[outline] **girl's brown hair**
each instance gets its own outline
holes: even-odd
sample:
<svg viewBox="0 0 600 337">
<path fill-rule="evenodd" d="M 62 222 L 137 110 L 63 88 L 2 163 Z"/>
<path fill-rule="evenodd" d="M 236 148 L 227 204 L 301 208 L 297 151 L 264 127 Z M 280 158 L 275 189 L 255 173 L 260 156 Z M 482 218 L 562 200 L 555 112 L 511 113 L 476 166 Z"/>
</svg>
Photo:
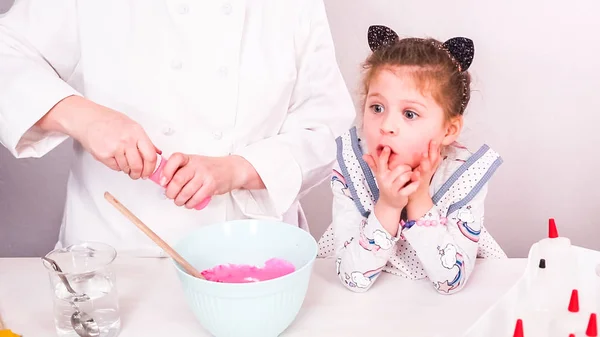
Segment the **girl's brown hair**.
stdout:
<svg viewBox="0 0 600 337">
<path fill-rule="evenodd" d="M 437 103 L 443 108 L 447 119 L 454 118 L 463 114 L 470 99 L 470 85 L 471 79 L 468 71 L 461 71 L 461 65 L 442 43 L 434 39 L 407 38 L 394 41 L 374 50 L 363 65 L 365 72 L 363 79 L 363 91 L 365 98 L 368 93 L 370 82 L 377 73 L 383 69 L 393 70 L 397 67 L 405 67 L 411 74 L 421 90 L 428 90 Z"/>
</svg>

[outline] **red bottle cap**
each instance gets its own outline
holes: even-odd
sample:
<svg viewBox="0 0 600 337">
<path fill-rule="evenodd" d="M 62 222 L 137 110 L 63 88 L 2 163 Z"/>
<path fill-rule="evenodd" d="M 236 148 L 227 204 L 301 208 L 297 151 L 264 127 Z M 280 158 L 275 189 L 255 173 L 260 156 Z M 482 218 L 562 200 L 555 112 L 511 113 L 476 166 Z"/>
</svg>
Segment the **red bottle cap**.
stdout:
<svg viewBox="0 0 600 337">
<path fill-rule="evenodd" d="M 598 337 L 597 320 L 596 313 L 591 313 L 586 332 L 586 336 L 591 337 Z"/>
<path fill-rule="evenodd" d="M 577 289 L 573 289 L 572 292 L 568 308 L 569 313 L 570 312 L 575 313 L 579 312 L 579 308 L 578 291 Z"/>
<path fill-rule="evenodd" d="M 555 238 L 559 237 L 559 236 L 554 218 L 550 218 L 549 221 L 549 232 L 548 237 L 551 238 Z"/>
<path fill-rule="evenodd" d="M 516 323 L 515 329 L 514 332 L 513 337 L 524 337 L 523 326 L 523 324 L 522 319 L 518 319 Z"/>
</svg>

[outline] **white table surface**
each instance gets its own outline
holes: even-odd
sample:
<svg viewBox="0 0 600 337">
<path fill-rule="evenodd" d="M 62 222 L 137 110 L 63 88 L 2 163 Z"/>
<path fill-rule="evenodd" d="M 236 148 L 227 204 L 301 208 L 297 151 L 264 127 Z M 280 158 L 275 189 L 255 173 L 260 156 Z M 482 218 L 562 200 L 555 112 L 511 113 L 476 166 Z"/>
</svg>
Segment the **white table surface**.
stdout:
<svg viewBox="0 0 600 337">
<path fill-rule="evenodd" d="M 515 284 L 522 275 L 526 265 L 526 259 L 480 260 L 467 286 L 459 293 L 447 296 L 438 294 L 428 281 L 411 281 L 385 273 L 367 293 L 353 293 L 345 289 L 336 278 L 333 259 L 318 259 L 315 264 L 309 290 L 302 309 L 294 322 L 282 336 L 411 336 L 461 336 L 481 315 Z M 152 337 L 156 336 L 199 337 L 209 335 L 199 324 L 187 306 L 176 274 L 170 259 L 119 257 L 115 263 L 122 318 L 122 331 L 119 337 Z M 38 258 L 5 258 L 0 260 L 0 313 L 7 327 L 25 337 L 55 337 L 52 309 L 52 300 L 47 272 Z"/>
</svg>

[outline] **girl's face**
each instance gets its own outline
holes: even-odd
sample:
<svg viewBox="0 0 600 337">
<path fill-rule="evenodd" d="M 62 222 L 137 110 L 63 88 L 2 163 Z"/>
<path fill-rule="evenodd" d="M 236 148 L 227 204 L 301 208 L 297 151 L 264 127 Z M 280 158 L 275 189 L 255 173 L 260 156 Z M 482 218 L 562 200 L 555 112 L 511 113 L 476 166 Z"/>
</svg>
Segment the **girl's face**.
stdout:
<svg viewBox="0 0 600 337">
<path fill-rule="evenodd" d="M 438 145 L 448 145 L 455 141 L 459 134 L 462 127 L 462 116 L 453 119 L 448 122 L 442 107 L 435 101 L 427 87 L 422 90 L 417 85 L 408 69 L 387 67 L 379 70 L 370 81 L 364 108 L 363 123 L 363 131 L 369 153 L 379 156 L 386 145 L 391 149 L 389 166 L 408 165 L 413 168 L 419 165 L 423 153 L 427 152 L 430 141 L 435 140 Z"/>
</svg>

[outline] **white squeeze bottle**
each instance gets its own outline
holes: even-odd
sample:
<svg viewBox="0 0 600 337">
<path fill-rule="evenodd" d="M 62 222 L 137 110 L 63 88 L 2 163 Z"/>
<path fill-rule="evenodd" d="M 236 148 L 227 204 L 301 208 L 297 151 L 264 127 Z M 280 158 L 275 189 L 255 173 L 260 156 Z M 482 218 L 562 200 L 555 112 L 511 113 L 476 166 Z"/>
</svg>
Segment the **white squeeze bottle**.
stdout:
<svg viewBox="0 0 600 337">
<path fill-rule="evenodd" d="M 587 320 L 587 324 L 584 324 L 584 325 L 577 328 L 574 333 L 572 333 L 568 336 L 579 337 L 598 337 L 597 320 L 596 313 L 593 313 L 589 315 L 589 320 Z"/>
<path fill-rule="evenodd" d="M 524 329 L 526 337 L 549 337 L 549 332 L 548 327 L 553 314 L 556 310 L 553 299 L 551 295 L 550 286 L 552 280 L 548 277 L 546 259 L 540 259 L 537 269 L 528 292 L 525 297 L 523 305 L 520 309 L 520 315 L 527 323 Z"/>
<path fill-rule="evenodd" d="M 538 244 L 537 258 L 544 258 L 548 264 L 546 274 L 552 280 L 551 290 L 556 304 L 562 306 L 569 301 L 569 296 L 572 289 L 577 288 L 578 268 L 578 262 L 569 238 L 559 236 L 555 221 L 552 217 L 549 221 L 548 238 L 541 239 Z"/>
<path fill-rule="evenodd" d="M 570 333 L 581 331 L 588 325 L 589 317 L 581 311 L 580 312 L 578 290 L 573 288 L 567 311 L 561 310 L 555 315 L 550 325 L 550 336 L 566 336 Z"/>
<path fill-rule="evenodd" d="M 566 263 L 565 259 L 572 254 L 572 248 L 570 240 L 569 238 L 559 236 L 556 224 L 554 219 L 550 217 L 548 227 L 548 237 L 543 239 L 538 242 L 539 249 L 538 254 L 544 257 L 547 261 L 554 260 L 552 264 L 556 266 L 560 266 L 564 263 Z M 550 268 L 552 271 L 554 268 Z"/>
</svg>

